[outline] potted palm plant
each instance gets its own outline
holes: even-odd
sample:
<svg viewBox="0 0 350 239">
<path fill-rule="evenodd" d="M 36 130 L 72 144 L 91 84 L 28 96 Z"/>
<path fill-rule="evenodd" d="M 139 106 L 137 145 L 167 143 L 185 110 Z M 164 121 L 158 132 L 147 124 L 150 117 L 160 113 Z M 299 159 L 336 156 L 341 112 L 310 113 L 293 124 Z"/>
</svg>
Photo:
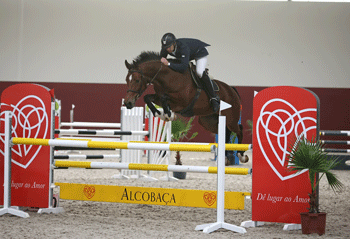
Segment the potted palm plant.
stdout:
<svg viewBox="0 0 350 239">
<path fill-rule="evenodd" d="M 335 174 L 330 171 L 339 164 L 338 158 L 333 156 L 328 159 L 327 153 L 322 150 L 323 145 L 320 141 L 314 140 L 310 141 L 304 138 L 300 138 L 295 141 L 295 144 L 291 147 L 290 154 L 288 161 L 290 166 L 289 170 L 294 171 L 297 173 L 307 168 L 311 187 L 311 193 L 309 193 L 309 205 L 308 212 L 301 213 L 301 219 L 302 233 L 304 234 L 317 233 L 322 236 L 325 232 L 326 218 L 326 213 L 319 211 L 318 196 L 318 186 L 321 179 L 326 176 L 328 183 L 335 193 L 339 192 L 343 186 Z"/>
<path fill-rule="evenodd" d="M 197 136 L 198 132 L 193 133 L 190 138 L 187 136 L 192 127 L 192 123 L 195 117 L 191 117 L 187 122 L 183 118 L 177 117 L 177 119 L 173 121 L 172 122 L 171 132 L 172 134 L 172 141 L 175 142 L 179 142 L 185 140 L 183 139 L 191 140 Z M 181 179 L 185 179 L 186 177 L 186 172 L 173 172 L 173 176 L 176 178 Z M 182 165 L 181 156 L 180 152 L 176 151 L 175 159 L 176 159 L 175 165 Z"/>
</svg>

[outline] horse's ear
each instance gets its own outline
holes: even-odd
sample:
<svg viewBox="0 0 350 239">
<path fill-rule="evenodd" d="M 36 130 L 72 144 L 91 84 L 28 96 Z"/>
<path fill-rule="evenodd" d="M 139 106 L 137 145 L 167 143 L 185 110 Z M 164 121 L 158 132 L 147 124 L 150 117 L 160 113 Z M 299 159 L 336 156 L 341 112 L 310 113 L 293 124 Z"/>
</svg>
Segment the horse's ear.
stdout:
<svg viewBox="0 0 350 239">
<path fill-rule="evenodd" d="M 131 66 L 127 61 L 126 59 L 125 62 L 126 68 L 130 70 L 131 68 Z"/>
</svg>

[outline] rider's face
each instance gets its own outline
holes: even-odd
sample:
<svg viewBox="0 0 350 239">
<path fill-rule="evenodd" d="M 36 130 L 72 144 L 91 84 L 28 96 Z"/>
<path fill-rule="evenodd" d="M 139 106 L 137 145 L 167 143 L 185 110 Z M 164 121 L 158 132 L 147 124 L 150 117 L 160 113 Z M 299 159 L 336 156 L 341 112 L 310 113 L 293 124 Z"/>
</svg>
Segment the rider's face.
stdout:
<svg viewBox="0 0 350 239">
<path fill-rule="evenodd" d="M 172 44 L 171 46 L 166 49 L 169 53 L 172 53 L 173 52 L 175 48 L 175 44 Z"/>
</svg>

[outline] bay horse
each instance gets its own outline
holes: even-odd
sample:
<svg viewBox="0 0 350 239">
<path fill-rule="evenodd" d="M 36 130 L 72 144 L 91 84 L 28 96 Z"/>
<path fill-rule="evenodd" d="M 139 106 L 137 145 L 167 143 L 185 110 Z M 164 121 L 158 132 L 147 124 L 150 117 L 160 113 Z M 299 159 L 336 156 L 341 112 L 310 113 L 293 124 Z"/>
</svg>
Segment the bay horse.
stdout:
<svg viewBox="0 0 350 239">
<path fill-rule="evenodd" d="M 153 85 L 155 94 L 144 95 L 144 100 L 154 115 L 165 120 L 174 120 L 174 112 L 178 113 L 186 117 L 198 116 L 198 122 L 203 128 L 212 133 L 217 134 L 218 130 L 218 118 L 219 112 L 214 113 L 210 105 L 208 97 L 206 93 L 197 87 L 191 77 L 191 74 L 189 69 L 182 73 L 174 71 L 160 62 L 161 56 L 157 52 L 142 52 L 131 64 L 125 59 L 125 64 L 128 71 L 126 79 L 128 89 L 124 101 L 125 106 L 129 109 L 133 108 L 136 102 L 149 85 Z M 238 142 L 241 145 L 243 137 L 243 129 L 242 125 L 238 124 L 240 118 L 241 108 L 240 98 L 238 92 L 232 87 L 221 81 L 214 80 L 220 90 L 217 93 L 221 99 L 233 107 L 221 112 L 222 115 L 226 116 L 226 142 L 229 143 L 231 131 L 237 134 Z M 242 163 L 248 162 L 249 158 L 244 153 L 244 151 L 238 151 L 237 155 Z M 164 113 L 157 110 L 154 104 L 162 106 Z"/>
</svg>

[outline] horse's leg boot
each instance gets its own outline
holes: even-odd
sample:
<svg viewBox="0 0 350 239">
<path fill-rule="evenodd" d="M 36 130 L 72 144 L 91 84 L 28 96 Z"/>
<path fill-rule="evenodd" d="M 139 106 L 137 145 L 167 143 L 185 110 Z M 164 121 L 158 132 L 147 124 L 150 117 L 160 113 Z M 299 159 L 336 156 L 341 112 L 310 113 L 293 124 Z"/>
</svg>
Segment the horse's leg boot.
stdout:
<svg viewBox="0 0 350 239">
<path fill-rule="evenodd" d="M 210 100 L 210 102 L 214 112 L 220 111 L 219 110 L 220 106 L 220 100 L 216 93 L 215 92 L 213 86 L 213 84 L 210 78 L 205 71 L 204 73 L 203 71 L 203 75 L 201 79 L 204 84 L 205 90 Z"/>
</svg>

